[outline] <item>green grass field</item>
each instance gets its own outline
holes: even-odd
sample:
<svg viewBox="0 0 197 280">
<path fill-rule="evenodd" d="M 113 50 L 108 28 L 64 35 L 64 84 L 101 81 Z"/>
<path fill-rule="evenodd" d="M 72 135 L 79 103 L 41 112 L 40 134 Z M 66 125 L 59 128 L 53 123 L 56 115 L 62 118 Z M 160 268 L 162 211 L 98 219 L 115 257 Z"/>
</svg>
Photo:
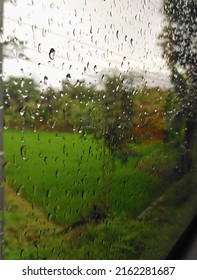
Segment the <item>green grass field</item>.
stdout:
<svg viewBox="0 0 197 280">
<path fill-rule="evenodd" d="M 151 145 L 133 144 L 131 146 L 136 155 L 130 157 L 126 164 L 122 164 L 117 156 L 115 160 L 115 172 L 111 174 L 110 162 L 109 157 L 106 161 L 105 172 L 106 182 L 111 182 L 110 207 L 109 215 L 105 220 L 98 223 L 91 221 L 84 226 L 80 226 L 64 235 L 60 233 L 64 227 L 86 215 L 90 209 L 91 202 L 95 201 L 97 205 L 102 205 L 103 163 L 102 156 L 103 150 L 102 141 L 97 141 L 90 136 L 85 138 L 77 134 L 46 132 L 24 132 L 7 130 L 4 134 L 5 158 L 5 197 L 6 201 L 5 210 L 5 259 L 160 259 L 165 257 L 192 216 L 196 207 L 195 180 L 190 174 L 181 180 L 173 183 L 171 173 L 177 159 L 177 153 L 161 143 Z M 171 178 L 171 182 L 166 183 L 165 178 Z M 141 219 L 135 219 L 140 214 Z M 189 190 L 184 186 L 191 186 Z"/>
<path fill-rule="evenodd" d="M 81 137 L 77 134 L 73 134 L 46 132 L 30 132 L 6 131 L 4 136 L 5 140 L 5 156 L 6 162 L 5 171 L 7 184 L 15 188 L 17 195 L 25 196 L 32 203 L 32 207 L 40 206 L 48 217 L 48 218 L 62 225 L 67 225 L 72 222 L 87 214 L 93 201 L 100 206 L 102 202 L 102 188 L 103 184 L 102 171 L 102 142 L 97 141 L 90 136 L 85 138 Z M 135 216 L 148 206 L 152 200 L 153 191 L 161 187 L 161 180 L 155 176 L 148 175 L 135 168 L 137 164 L 144 154 L 145 156 L 151 148 L 143 148 L 139 156 L 131 157 L 126 164 L 122 164 L 119 159 L 115 159 L 115 171 L 111 174 L 110 162 L 107 161 L 105 167 L 105 181 L 107 177 L 107 182 L 111 180 L 110 203 L 111 212 L 119 213 L 123 212 L 131 217 Z"/>
</svg>

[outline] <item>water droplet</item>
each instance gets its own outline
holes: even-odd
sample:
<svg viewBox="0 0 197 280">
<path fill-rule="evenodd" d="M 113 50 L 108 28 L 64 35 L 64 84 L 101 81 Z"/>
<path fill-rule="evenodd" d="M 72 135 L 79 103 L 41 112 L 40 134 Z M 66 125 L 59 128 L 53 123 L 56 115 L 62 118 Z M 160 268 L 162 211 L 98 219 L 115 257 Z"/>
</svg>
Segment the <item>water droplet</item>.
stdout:
<svg viewBox="0 0 197 280">
<path fill-rule="evenodd" d="M 42 106 L 41 105 L 40 100 L 36 100 L 36 105 L 38 109 Z"/>
<path fill-rule="evenodd" d="M 21 190 L 25 187 L 22 185 L 20 185 L 16 191 L 16 195 L 21 195 Z"/>
<path fill-rule="evenodd" d="M 44 85 L 47 85 L 48 79 L 48 78 L 45 74 L 44 79 Z"/>
<path fill-rule="evenodd" d="M 17 1 L 15 0 L 10 0 L 11 3 L 15 6 L 17 6 Z"/>
<path fill-rule="evenodd" d="M 60 173 L 58 169 L 57 169 L 55 173 L 55 176 L 58 177 L 59 177 Z"/>
<path fill-rule="evenodd" d="M 71 76 L 69 72 L 66 76 L 66 79 L 69 81 L 71 78 Z"/>
<path fill-rule="evenodd" d="M 37 26 L 36 25 L 32 25 L 32 31 L 34 32 L 37 28 Z"/>
<path fill-rule="evenodd" d="M 22 18 L 20 16 L 18 20 L 18 25 L 21 26 L 22 26 Z"/>
<path fill-rule="evenodd" d="M 21 157 L 25 160 L 26 158 L 26 146 L 25 145 L 20 148 Z"/>
<path fill-rule="evenodd" d="M 82 194 L 82 199 L 85 199 L 86 197 L 86 192 L 84 191 L 82 191 L 81 196 Z"/>
<path fill-rule="evenodd" d="M 49 58 L 52 60 L 54 60 L 55 56 L 55 49 L 53 48 L 51 48 L 49 52 Z"/>
<path fill-rule="evenodd" d="M 67 153 L 66 152 L 66 147 L 64 143 L 63 148 L 63 154 Z"/>
<path fill-rule="evenodd" d="M 20 257 L 23 258 L 24 250 L 23 248 L 20 252 Z"/>
<path fill-rule="evenodd" d="M 47 217 L 48 221 L 51 221 L 52 218 L 52 214 L 50 212 Z"/>
<path fill-rule="evenodd" d="M 42 30 L 42 36 L 45 37 L 46 37 L 47 31 L 44 27 Z"/>
<path fill-rule="evenodd" d="M 16 157 L 14 153 L 13 156 L 13 164 L 16 165 Z"/>
<path fill-rule="evenodd" d="M 33 192 L 34 195 L 36 191 L 36 186 L 34 185 L 32 186 Z"/>
<path fill-rule="evenodd" d="M 14 44 L 15 44 L 19 47 L 21 43 L 20 42 L 18 38 L 16 37 L 14 37 L 13 40 Z"/>
<path fill-rule="evenodd" d="M 5 169 L 9 166 L 9 161 L 6 161 L 3 166 L 4 170 Z"/>
<path fill-rule="evenodd" d="M 71 191 L 67 190 L 65 192 L 66 196 L 69 196 L 70 192 Z"/>
<path fill-rule="evenodd" d="M 44 158 L 45 165 L 46 164 L 48 164 L 48 159 L 46 155 Z"/>
<path fill-rule="evenodd" d="M 38 46 L 38 52 L 41 53 L 41 43 L 39 43 Z"/>
<path fill-rule="evenodd" d="M 31 2 L 27 4 L 30 6 L 33 6 L 34 4 L 34 0 L 32 0 L 28 2 Z"/>
<path fill-rule="evenodd" d="M 50 18 L 48 20 L 48 24 L 50 27 L 53 23 L 53 20 L 54 19 Z"/>
<path fill-rule="evenodd" d="M 80 86 L 80 81 L 78 79 L 74 87 L 76 88 L 76 87 Z"/>
<path fill-rule="evenodd" d="M 119 39 L 119 29 L 118 31 L 117 29 L 116 34 L 117 39 Z"/>
<path fill-rule="evenodd" d="M 23 108 L 19 110 L 19 113 L 22 117 L 25 113 L 25 107 L 23 107 Z"/>
<path fill-rule="evenodd" d="M 39 246 L 39 242 L 37 240 L 33 242 L 34 245 L 38 250 Z"/>
<path fill-rule="evenodd" d="M 48 190 L 47 193 L 47 197 L 51 197 L 51 190 Z"/>
</svg>

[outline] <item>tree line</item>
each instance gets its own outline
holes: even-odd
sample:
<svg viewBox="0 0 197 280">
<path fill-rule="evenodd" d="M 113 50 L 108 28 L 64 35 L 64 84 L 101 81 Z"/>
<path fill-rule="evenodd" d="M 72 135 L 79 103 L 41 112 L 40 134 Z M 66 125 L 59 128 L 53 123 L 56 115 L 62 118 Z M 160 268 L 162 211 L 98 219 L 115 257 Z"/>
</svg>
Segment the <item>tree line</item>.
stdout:
<svg viewBox="0 0 197 280">
<path fill-rule="evenodd" d="M 91 133 L 97 138 L 104 138 L 107 145 L 112 152 L 121 148 L 124 144 L 132 139 L 133 123 L 132 125 L 133 103 L 135 90 L 133 86 L 132 74 L 126 76 L 119 73 L 112 76 L 106 75 L 105 80 L 102 85 L 102 89 L 98 89 L 96 85 L 88 85 L 83 81 L 78 81 L 74 84 L 66 80 L 62 82 L 62 90 L 56 90 L 50 86 L 41 92 L 35 81 L 29 78 L 11 77 L 4 82 L 4 98 L 5 120 L 5 127 L 19 129 L 24 128 L 52 130 L 51 129 L 66 131 L 75 131 L 82 134 Z"/>
</svg>

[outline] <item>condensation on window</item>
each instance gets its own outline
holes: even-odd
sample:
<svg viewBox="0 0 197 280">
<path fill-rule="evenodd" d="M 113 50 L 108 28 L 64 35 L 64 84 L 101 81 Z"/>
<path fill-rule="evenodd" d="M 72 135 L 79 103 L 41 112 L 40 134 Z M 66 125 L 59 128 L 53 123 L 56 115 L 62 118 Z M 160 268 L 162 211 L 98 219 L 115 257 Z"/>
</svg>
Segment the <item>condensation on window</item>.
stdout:
<svg viewBox="0 0 197 280">
<path fill-rule="evenodd" d="M 0 37 L 3 48 L 3 98 L 1 105 L 4 110 L 3 123 L 4 131 L 3 135 L 5 158 L 0 163 L 3 167 L 4 178 L 1 178 L 5 194 L 4 213 L 5 224 L 4 235 L 4 259 L 165 259 L 195 214 L 197 198 L 195 185 L 197 129 L 196 122 L 196 26 L 195 13 L 197 8 L 194 0 L 189 1 L 117 0 L 81 0 L 61 0 L 51 1 L 11 0 L 4 2 L 3 26 Z M 0 216 L 3 211 L 0 199 Z"/>
</svg>

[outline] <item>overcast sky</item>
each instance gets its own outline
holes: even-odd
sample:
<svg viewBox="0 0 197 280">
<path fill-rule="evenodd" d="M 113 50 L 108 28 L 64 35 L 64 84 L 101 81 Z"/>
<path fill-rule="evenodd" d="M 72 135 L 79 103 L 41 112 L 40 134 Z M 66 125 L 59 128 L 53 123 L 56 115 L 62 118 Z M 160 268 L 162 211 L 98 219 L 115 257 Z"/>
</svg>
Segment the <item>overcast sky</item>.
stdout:
<svg viewBox="0 0 197 280">
<path fill-rule="evenodd" d="M 29 75 L 44 83 L 44 76 L 48 77 L 47 85 L 59 86 L 62 79 L 65 79 L 67 74 L 71 75 L 72 79 L 79 79 L 84 78 L 91 82 L 99 80 L 101 71 L 109 72 L 116 68 L 124 72 L 131 71 L 144 72 L 153 77 L 152 85 L 156 85 L 160 83 L 162 78 L 164 79 L 163 83 L 167 82 L 167 76 L 168 72 L 165 61 L 161 55 L 161 49 L 158 45 L 158 36 L 162 29 L 163 19 L 161 11 L 162 5 L 162 0 L 57 0 L 53 1 L 47 0 L 10 0 L 5 3 L 4 8 L 4 40 L 9 36 L 14 36 L 26 42 L 26 47 L 25 54 L 30 58 L 31 63 L 17 58 L 17 44 L 13 49 L 13 58 L 4 60 L 4 71 L 5 77 L 12 75 Z M 55 52 L 50 54 L 50 50 Z"/>
</svg>

